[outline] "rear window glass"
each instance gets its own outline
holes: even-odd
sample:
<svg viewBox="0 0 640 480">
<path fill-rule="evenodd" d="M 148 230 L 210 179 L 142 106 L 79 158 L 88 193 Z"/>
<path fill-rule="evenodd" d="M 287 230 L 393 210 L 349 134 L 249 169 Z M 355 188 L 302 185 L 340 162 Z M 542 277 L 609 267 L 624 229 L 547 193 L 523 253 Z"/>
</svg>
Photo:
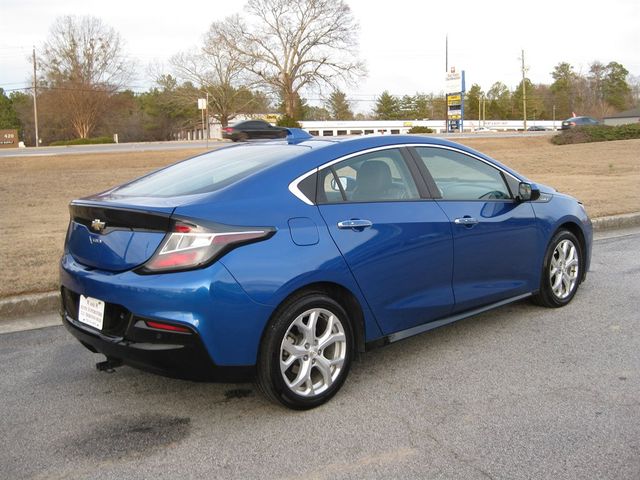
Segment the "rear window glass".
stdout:
<svg viewBox="0 0 640 480">
<path fill-rule="evenodd" d="M 301 153 L 301 147 L 286 145 L 248 145 L 220 149 L 176 164 L 141 178 L 117 189 L 113 193 L 118 195 L 142 197 L 171 197 L 213 192 L 229 185 L 272 164 L 291 158 Z"/>
</svg>

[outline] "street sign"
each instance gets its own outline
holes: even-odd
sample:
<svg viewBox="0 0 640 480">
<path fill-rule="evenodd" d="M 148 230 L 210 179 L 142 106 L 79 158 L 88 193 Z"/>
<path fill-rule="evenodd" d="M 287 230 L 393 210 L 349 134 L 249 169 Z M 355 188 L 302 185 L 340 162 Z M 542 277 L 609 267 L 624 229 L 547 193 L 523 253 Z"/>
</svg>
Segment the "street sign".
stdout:
<svg viewBox="0 0 640 480">
<path fill-rule="evenodd" d="M 456 72 L 455 67 L 452 67 L 450 71 L 446 73 L 445 82 L 445 93 L 458 93 L 463 91 L 462 82 L 462 72 Z"/>
<path fill-rule="evenodd" d="M 456 94 L 454 95 L 448 95 L 448 97 L 447 99 L 448 105 L 460 105 L 461 103 L 461 96 L 460 94 Z"/>
<path fill-rule="evenodd" d="M 0 130 L 0 148 L 17 148 L 19 145 L 18 130 Z"/>
<path fill-rule="evenodd" d="M 198 109 L 201 110 L 206 110 L 207 108 L 207 103 L 206 99 L 202 98 L 199 98 L 198 101 Z"/>
</svg>

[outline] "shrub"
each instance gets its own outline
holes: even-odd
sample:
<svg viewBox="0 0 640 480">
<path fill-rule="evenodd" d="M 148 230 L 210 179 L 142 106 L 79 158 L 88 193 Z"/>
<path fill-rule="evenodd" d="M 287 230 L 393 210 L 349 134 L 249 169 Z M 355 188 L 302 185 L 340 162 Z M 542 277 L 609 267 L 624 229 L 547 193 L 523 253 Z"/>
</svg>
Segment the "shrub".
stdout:
<svg viewBox="0 0 640 480">
<path fill-rule="evenodd" d="M 552 144 L 561 145 L 619 140 L 636 139 L 640 138 L 640 123 L 637 124 L 629 124 L 617 126 L 598 125 L 588 126 L 579 126 L 565 131 L 551 138 Z"/>
<path fill-rule="evenodd" d="M 115 143 L 112 137 L 103 136 L 105 137 L 81 138 L 69 140 L 60 140 L 52 142 L 48 145 L 53 146 L 60 146 L 79 145 L 102 144 L 106 144 Z"/>
<path fill-rule="evenodd" d="M 287 115 L 284 115 L 280 117 L 276 123 L 276 125 L 280 127 L 293 128 L 302 128 L 301 124 L 293 118 Z"/>
<path fill-rule="evenodd" d="M 414 126 L 407 132 L 410 134 L 427 134 L 432 133 L 435 131 L 434 130 L 428 127 L 422 126 Z"/>
</svg>

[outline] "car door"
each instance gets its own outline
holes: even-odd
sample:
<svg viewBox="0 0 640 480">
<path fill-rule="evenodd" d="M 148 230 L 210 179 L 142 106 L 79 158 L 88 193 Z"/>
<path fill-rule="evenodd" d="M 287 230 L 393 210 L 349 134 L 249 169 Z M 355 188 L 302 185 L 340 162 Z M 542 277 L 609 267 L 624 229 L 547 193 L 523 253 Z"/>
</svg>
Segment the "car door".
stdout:
<svg viewBox="0 0 640 480">
<path fill-rule="evenodd" d="M 252 139 L 262 138 L 262 133 L 261 126 L 260 122 L 254 121 L 249 121 L 244 124 L 243 131 L 247 134 L 247 138 Z"/>
<path fill-rule="evenodd" d="M 450 314 L 453 304 L 452 279 L 452 238 L 448 219 L 436 202 L 422 198 L 426 189 L 419 174 L 415 165 L 407 163 L 408 152 L 399 148 L 388 148 L 352 156 L 320 170 L 318 177 L 318 207 L 337 246 L 344 257 L 384 333 L 389 335 Z"/>
<path fill-rule="evenodd" d="M 453 233 L 454 256 L 453 269 L 453 288 L 455 299 L 455 311 L 459 312 L 527 293 L 537 288 L 534 283 L 539 266 L 535 265 L 536 253 L 536 223 L 531 203 L 516 201 L 513 192 L 520 181 L 515 177 L 478 157 L 447 147 L 430 146 L 413 148 L 428 183 L 439 192 L 438 203 L 447 216 Z"/>
</svg>

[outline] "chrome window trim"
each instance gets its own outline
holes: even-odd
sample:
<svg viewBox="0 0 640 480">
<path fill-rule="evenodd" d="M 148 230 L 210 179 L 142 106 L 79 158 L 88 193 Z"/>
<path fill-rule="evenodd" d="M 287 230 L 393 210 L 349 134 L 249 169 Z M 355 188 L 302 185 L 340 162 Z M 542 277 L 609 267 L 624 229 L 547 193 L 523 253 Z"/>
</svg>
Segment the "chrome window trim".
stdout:
<svg viewBox="0 0 640 480">
<path fill-rule="evenodd" d="M 471 157 L 488 165 L 519 182 L 522 180 L 508 171 L 476 155 L 454 147 L 444 145 L 425 143 L 407 143 L 403 144 L 389 145 L 367 149 L 352 153 L 338 158 L 328 162 L 307 172 L 293 180 L 288 187 L 289 191 L 296 197 L 308 205 L 316 205 L 316 203 L 304 195 L 299 189 L 298 184 L 311 175 L 335 164 L 354 157 L 378 151 L 393 149 L 397 149 L 409 147 L 428 147 L 449 150 Z"/>
</svg>

